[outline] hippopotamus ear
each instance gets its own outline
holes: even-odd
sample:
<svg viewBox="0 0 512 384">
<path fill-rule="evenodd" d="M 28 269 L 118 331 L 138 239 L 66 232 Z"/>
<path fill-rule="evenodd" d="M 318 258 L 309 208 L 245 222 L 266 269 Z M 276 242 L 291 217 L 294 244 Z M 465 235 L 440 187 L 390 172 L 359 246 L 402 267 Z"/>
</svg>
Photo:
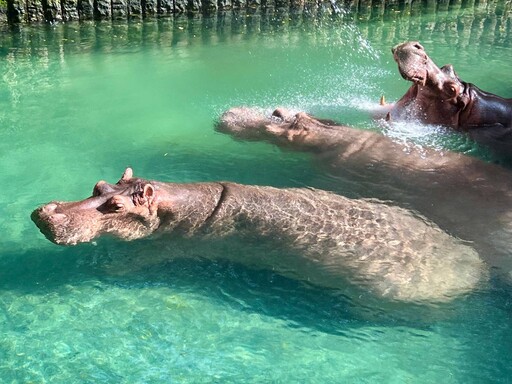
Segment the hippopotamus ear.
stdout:
<svg viewBox="0 0 512 384">
<path fill-rule="evenodd" d="M 155 189 L 153 185 L 144 181 L 138 180 L 135 186 L 132 187 L 132 194 L 131 194 L 134 205 L 139 206 L 147 206 L 151 213 L 152 209 L 152 206 L 154 202 L 155 198 Z"/>
<path fill-rule="evenodd" d="M 129 181 L 133 176 L 133 172 L 132 168 L 128 167 L 127 167 L 124 172 L 120 180 L 121 181 Z"/>
<path fill-rule="evenodd" d="M 144 197 L 150 206 L 153 201 L 155 192 L 155 191 L 154 187 L 149 183 L 144 185 L 143 193 L 143 197 Z"/>
<path fill-rule="evenodd" d="M 455 80 L 458 80 L 459 78 L 451 64 L 447 64 L 440 68 L 442 72 L 443 72 L 450 77 Z"/>
</svg>

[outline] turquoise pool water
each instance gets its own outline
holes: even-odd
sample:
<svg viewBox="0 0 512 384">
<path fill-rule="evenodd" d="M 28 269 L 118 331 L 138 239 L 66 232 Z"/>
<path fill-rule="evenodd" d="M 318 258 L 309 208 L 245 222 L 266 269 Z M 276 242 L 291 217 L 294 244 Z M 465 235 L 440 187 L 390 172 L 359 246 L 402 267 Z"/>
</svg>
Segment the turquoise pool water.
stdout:
<svg viewBox="0 0 512 384">
<path fill-rule="evenodd" d="M 314 169 L 307 155 L 281 151 L 267 144 L 237 142 L 212 130 L 217 117 L 230 106 L 251 105 L 269 109 L 280 104 L 368 129 L 383 129 L 369 117 L 382 94 L 395 101 L 410 85 L 399 77 L 389 48 L 400 41 L 419 39 L 438 64 L 453 63 L 460 76 L 489 91 L 511 97 L 512 85 L 509 76 L 512 48 L 510 17 L 483 8 L 364 20 L 358 18 L 277 14 L 264 17 L 241 14 L 223 18 L 167 19 L 125 24 L 91 23 L 27 27 L 3 31 L 0 67 L 0 179 L 3 191 L 0 197 L 0 335 L 0 383 L 196 383 L 207 382 L 348 383 L 506 383 L 511 381 L 512 315 L 510 286 L 496 278 L 488 289 L 443 305 L 425 307 L 404 305 L 390 310 L 357 304 L 334 292 L 290 280 L 269 271 L 254 271 L 229 262 L 211 262 L 194 253 L 187 258 L 174 257 L 172 246 L 163 250 L 146 241 L 126 244 L 110 240 L 64 249 L 48 242 L 30 221 L 30 211 L 49 200 L 76 200 L 88 196 L 97 180 L 117 181 L 127 165 L 143 178 L 173 181 L 230 180 L 243 183 L 282 186 L 333 186 L 339 181 Z M 459 150 L 486 157 L 466 140 L 434 128 L 408 126 L 385 132 L 400 139 L 409 138 L 424 144 Z M 351 193 L 351 186 L 335 185 L 336 190 Z"/>
</svg>

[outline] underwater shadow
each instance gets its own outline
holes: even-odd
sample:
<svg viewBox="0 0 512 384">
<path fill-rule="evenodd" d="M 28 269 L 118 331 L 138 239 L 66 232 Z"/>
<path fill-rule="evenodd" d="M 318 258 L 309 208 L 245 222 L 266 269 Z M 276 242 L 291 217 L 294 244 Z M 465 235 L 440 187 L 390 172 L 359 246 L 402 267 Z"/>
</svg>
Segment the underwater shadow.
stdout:
<svg viewBox="0 0 512 384">
<path fill-rule="evenodd" d="M 282 319 L 289 327 L 314 330 L 326 333 L 343 335 L 350 329 L 372 325 L 399 327 L 404 326 L 419 329 L 428 329 L 437 322 L 456 317 L 458 310 L 467 306 L 472 300 L 480 300 L 481 292 L 457 299 L 450 303 L 435 305 L 425 305 L 387 302 L 381 299 L 367 297 L 364 301 L 347 296 L 343 291 L 314 286 L 299 280 L 283 276 L 267 269 L 255 269 L 220 258 L 213 260 L 202 256 L 204 251 L 172 243 L 164 244 L 158 241 L 144 240 L 121 242 L 111 239 L 104 239 L 95 244 L 86 244 L 75 247 L 35 250 L 15 254 L 0 263 L 0 290 L 12 290 L 33 295 L 43 295 L 67 285 L 78 287 L 92 284 L 98 287 L 98 295 L 109 286 L 130 290 L 164 286 L 171 287 L 179 292 L 192 293 L 232 309 Z"/>
<path fill-rule="evenodd" d="M 199 249 L 176 242 L 165 242 L 153 240 L 142 240 L 131 242 L 121 242 L 110 239 L 102 239 L 96 243 L 66 248 L 54 246 L 46 243 L 44 248 L 14 253 L 0 261 L 0 290 L 14 290 L 34 294 L 42 294 L 66 285 L 92 284 L 96 281 L 129 289 L 157 285 L 172 286 L 184 291 L 189 290 L 208 298 L 239 309 L 284 319 L 292 326 L 315 329 L 330 333 L 339 333 L 347 326 L 361 326 L 373 323 L 396 326 L 409 325 L 416 327 L 427 327 L 434 322 L 454 315 L 459 307 L 467 304 L 467 300 L 478 300 L 479 293 L 460 298 L 449 304 L 429 305 L 392 303 L 374 298 L 353 296 L 353 288 L 347 287 L 347 292 L 317 287 L 267 270 L 257 270 L 218 258 L 214 260 L 205 257 L 211 250 Z M 164 142 L 161 147 L 151 151 L 156 155 L 138 159 L 139 164 L 135 164 L 135 174 L 145 178 L 166 181 L 200 181 L 228 179 L 241 182 L 247 177 L 251 183 L 279 186 L 314 184 L 316 173 L 303 165 L 308 163 L 306 156 L 279 156 L 279 150 L 267 153 L 254 164 L 254 154 L 241 158 L 236 154 L 213 154 L 174 146 L 175 151 L 169 156 L 157 155 L 167 148 Z M 126 165 L 126 155 L 116 159 L 120 174 Z M 194 164 L 195 169 L 180 167 L 180 164 Z M 260 170 L 256 179 L 250 171 L 255 168 Z M 264 170 L 273 169 L 271 175 Z M 90 180 L 92 187 L 97 180 Z"/>
</svg>

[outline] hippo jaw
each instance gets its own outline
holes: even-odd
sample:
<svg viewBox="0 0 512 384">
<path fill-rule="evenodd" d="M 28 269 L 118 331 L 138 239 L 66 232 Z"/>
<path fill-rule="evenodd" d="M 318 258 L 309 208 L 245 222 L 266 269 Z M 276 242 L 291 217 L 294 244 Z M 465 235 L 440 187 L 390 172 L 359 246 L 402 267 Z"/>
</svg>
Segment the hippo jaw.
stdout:
<svg viewBox="0 0 512 384">
<path fill-rule="evenodd" d="M 128 168 L 115 186 L 102 181 L 98 182 L 94 188 L 92 196 L 82 201 L 76 202 L 51 202 L 33 211 L 31 217 L 34 222 L 41 232 L 49 240 L 58 245 L 75 245 L 79 243 L 88 242 L 104 234 L 108 233 L 118 238 L 126 240 L 132 240 L 148 236 L 159 226 L 159 219 L 156 213 L 155 200 L 155 188 L 146 181 L 138 179 L 133 184 L 132 177 L 132 171 Z"/>
<path fill-rule="evenodd" d="M 392 48 L 393 56 L 398 65 L 399 72 L 404 79 L 410 81 L 423 85 L 425 85 L 428 77 L 428 71 L 431 61 L 425 52 L 423 47 L 417 42 L 405 42 L 407 43 L 400 44 Z"/>
<path fill-rule="evenodd" d="M 393 56 L 398 65 L 399 72 L 403 78 L 427 89 L 430 89 L 434 96 L 443 100 L 453 101 L 453 104 L 460 104 L 459 95 L 463 94 L 465 87 L 458 77 L 450 64 L 440 68 L 431 60 L 420 43 L 416 42 L 406 42 L 395 46 L 392 49 Z"/>
</svg>

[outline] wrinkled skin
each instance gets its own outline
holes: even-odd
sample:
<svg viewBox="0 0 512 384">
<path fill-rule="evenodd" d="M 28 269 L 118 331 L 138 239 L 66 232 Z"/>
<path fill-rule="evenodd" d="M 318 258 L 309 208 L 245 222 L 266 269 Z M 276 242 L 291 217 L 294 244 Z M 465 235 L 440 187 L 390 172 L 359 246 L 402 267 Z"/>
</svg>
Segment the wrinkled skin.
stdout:
<svg viewBox="0 0 512 384">
<path fill-rule="evenodd" d="M 512 239 L 512 174 L 504 168 L 458 153 L 431 149 L 396 141 L 377 133 L 335 124 L 331 121 L 320 120 L 304 113 L 293 114 L 284 109 L 277 109 L 270 116 L 255 109 L 243 107 L 231 109 L 223 114 L 216 128 L 220 132 L 229 134 L 238 140 L 265 141 L 286 149 L 311 153 L 314 161 L 334 179 L 341 188 L 348 186 L 359 196 L 391 200 L 402 206 L 419 212 L 450 233 L 471 242 L 480 254 L 496 271 L 512 281 L 512 252 L 510 246 Z M 340 193 L 346 193 L 345 189 L 341 189 Z"/>
<path fill-rule="evenodd" d="M 349 281 L 373 295 L 401 301 L 428 302 L 446 301 L 476 288 L 486 277 L 486 268 L 474 250 L 423 219 L 413 215 L 407 210 L 368 200 L 353 200 L 324 191 L 307 189 L 279 189 L 270 187 L 248 186 L 225 182 L 198 183 L 192 184 L 164 183 L 133 178 L 131 169 L 127 169 L 119 182 L 115 186 L 100 181 L 95 187 L 92 196 L 82 201 L 69 203 L 53 202 L 33 211 L 32 219 L 48 239 L 58 244 L 72 245 L 90 241 L 105 234 L 110 234 L 123 240 L 131 240 L 145 237 L 190 239 L 190 246 L 207 239 L 218 242 L 235 238 L 244 244 L 268 240 L 288 252 L 257 253 L 231 252 L 207 256 L 228 258 L 247 265 L 270 269 L 323 286 L 338 288 Z"/>
<path fill-rule="evenodd" d="M 404 79 L 414 83 L 402 98 L 393 106 L 388 114 L 387 119 L 393 121 L 414 120 L 429 124 L 441 125 L 468 132 L 474 140 L 489 147 L 499 154 L 508 157 L 512 157 L 512 99 L 506 99 L 481 90 L 474 85 L 461 80 L 457 75 L 451 65 L 446 65 L 440 68 L 432 61 L 423 48 L 418 42 L 408 42 L 395 46 L 392 50 L 394 58 L 398 65 L 399 71 Z"/>
</svg>

